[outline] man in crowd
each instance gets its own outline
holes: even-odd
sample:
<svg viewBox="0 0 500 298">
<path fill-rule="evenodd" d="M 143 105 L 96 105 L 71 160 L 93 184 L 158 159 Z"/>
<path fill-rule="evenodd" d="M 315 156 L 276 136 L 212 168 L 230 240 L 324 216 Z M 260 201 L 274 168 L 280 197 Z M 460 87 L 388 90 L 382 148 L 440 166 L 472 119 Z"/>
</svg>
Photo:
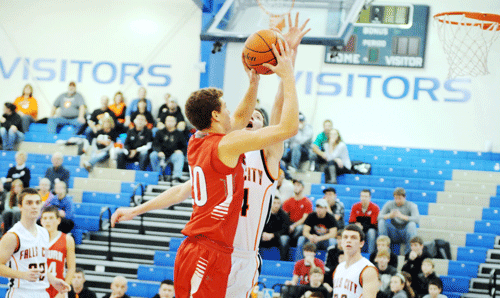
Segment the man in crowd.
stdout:
<svg viewBox="0 0 500 298">
<path fill-rule="evenodd" d="M 70 292 L 68 294 L 68 298 L 96 298 L 96 294 L 95 293 L 84 286 L 85 281 L 85 274 L 82 268 L 77 268 L 75 269 L 75 273 L 71 283 L 72 284 L 72 288 Z"/>
<path fill-rule="evenodd" d="M 345 219 L 344 221 L 345 212 L 345 208 L 343 203 L 338 199 L 335 188 L 331 187 L 327 188 L 323 190 L 324 195 L 323 199 L 327 200 L 328 206 L 328 212 L 334 216 L 337 223 L 337 227 L 340 229 L 343 229 L 345 225 Z"/>
<path fill-rule="evenodd" d="M 288 234 L 290 225 L 289 218 L 287 213 L 281 209 L 281 200 L 278 196 L 274 196 L 272 203 L 270 216 L 268 222 L 265 224 L 263 232 L 260 246 L 261 248 L 278 247 L 280 251 L 280 258 L 283 262 L 288 260 L 288 254 L 290 238 Z"/>
<path fill-rule="evenodd" d="M 118 153 L 117 158 L 117 168 L 122 169 L 126 169 L 126 162 L 132 162 L 139 161 L 139 166 L 140 170 L 145 171 L 147 166 L 149 153 L 152 144 L 153 138 L 151 130 L 146 127 L 147 123 L 146 117 L 142 114 L 138 114 L 134 121 L 135 126 L 127 131 L 127 135 L 122 152 Z"/>
<path fill-rule="evenodd" d="M 55 152 L 52 156 L 51 163 L 52 161 L 52 167 L 50 167 L 46 170 L 45 177 L 49 179 L 51 183 L 51 189 L 54 189 L 55 183 L 59 181 L 65 182 L 67 186 L 69 184 L 70 174 L 69 170 L 68 170 L 63 166 L 63 162 L 64 158 L 62 153 L 60 152 Z"/>
<path fill-rule="evenodd" d="M 363 189 L 360 194 L 360 201 L 352 206 L 350 216 L 349 223 L 354 223 L 362 228 L 366 236 L 366 242 L 368 246 L 368 253 L 372 254 L 375 250 L 376 242 L 378 218 L 380 210 L 378 206 L 371 201 L 371 191 L 368 189 Z"/>
<path fill-rule="evenodd" d="M 290 226 L 290 234 L 293 241 L 297 241 L 301 235 L 302 237 L 303 225 L 308 215 L 313 212 L 313 207 L 310 199 L 304 196 L 303 195 L 304 186 L 302 180 L 293 180 L 294 192 L 294 196 L 285 201 L 283 205 L 283 210 L 288 213 L 290 220 L 292 223 Z"/>
<path fill-rule="evenodd" d="M 333 122 L 328 119 L 323 122 L 323 131 L 318 134 L 314 142 L 311 147 L 315 155 L 311 162 L 314 161 L 315 163 L 315 170 L 322 172 L 327 164 L 327 159 L 325 151 L 323 144 L 327 143 L 330 132 L 333 128 Z"/>
<path fill-rule="evenodd" d="M 86 104 L 81 94 L 76 91 L 76 85 L 74 82 L 70 82 L 68 88 L 68 92 L 61 94 L 55 101 L 51 112 L 51 116 L 48 120 L 47 127 L 49 133 L 56 134 L 58 128 L 65 125 L 73 125 L 78 133 L 80 131 L 86 122 L 85 116 L 86 110 Z M 59 108 L 59 117 L 56 117 L 56 112 Z"/>
</svg>

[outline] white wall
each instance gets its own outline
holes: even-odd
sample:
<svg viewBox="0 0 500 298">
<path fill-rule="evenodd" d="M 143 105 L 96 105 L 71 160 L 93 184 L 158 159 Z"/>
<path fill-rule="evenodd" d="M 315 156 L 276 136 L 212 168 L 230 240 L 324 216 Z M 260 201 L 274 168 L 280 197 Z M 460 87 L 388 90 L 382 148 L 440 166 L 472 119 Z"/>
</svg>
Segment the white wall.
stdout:
<svg viewBox="0 0 500 298">
<path fill-rule="evenodd" d="M 297 80 L 300 108 L 314 128 L 315 132 L 321 131 L 323 119 L 332 119 L 335 127 L 339 129 L 344 139 L 347 143 L 466 150 L 484 150 L 486 141 L 493 142 L 493 151 L 500 151 L 500 64 L 500 38 L 493 46 L 490 52 L 488 62 L 490 74 L 453 83 L 453 88 L 467 90 L 471 97 L 465 102 L 444 101 L 447 99 L 462 99 L 466 97 L 462 91 L 450 92 L 451 88 L 444 88 L 449 67 L 435 28 L 432 22 L 432 16 L 438 12 L 449 11 L 474 11 L 500 14 L 500 2 L 496 0 L 474 1 L 461 0 L 447 1 L 400 1 L 390 0 L 383 3 L 402 3 L 425 4 L 430 6 L 430 12 L 424 68 L 420 69 L 324 64 L 325 46 L 300 46 L 296 66 L 296 77 L 301 73 Z M 225 98 L 232 110 L 236 106 L 237 102 L 244 94 L 248 81 L 242 69 L 240 58 L 243 44 L 232 43 L 228 47 L 224 88 Z M 402 76 L 408 79 L 410 87 L 407 96 L 398 100 L 386 98 L 382 91 L 383 81 L 392 76 Z M 417 100 L 412 99 L 416 77 L 435 78 L 440 82 L 440 87 L 435 93 L 438 100 L 434 101 L 425 93 L 420 93 Z M 261 77 L 259 96 L 264 107 L 270 111 L 277 84 L 276 75 Z M 317 78 L 320 73 L 339 73 L 337 77 L 324 77 L 325 82 L 338 83 L 342 89 L 338 95 L 317 95 L 317 91 L 326 92 L 334 92 L 334 86 L 320 86 L 317 82 Z M 371 98 L 366 97 L 366 78 L 360 78 L 359 75 L 381 75 L 381 79 L 372 80 Z M 389 86 L 390 94 L 401 94 L 402 84 L 394 79 Z M 353 95 L 348 97 L 346 90 L 349 75 L 354 76 Z M 308 89 L 306 85 L 308 76 L 312 78 L 312 88 Z"/>
<path fill-rule="evenodd" d="M 0 12 L 0 57 L 3 67 L 0 71 L 0 102 L 12 101 L 21 94 L 21 90 L 26 83 L 31 83 L 35 87 L 34 95 L 38 100 L 40 107 L 39 115 L 43 118 L 47 116 L 56 97 L 67 90 L 67 86 L 70 81 L 77 81 L 77 91 L 82 93 L 91 111 L 99 106 L 99 100 L 102 95 L 108 95 L 111 100 L 116 91 L 121 90 L 128 101 L 136 97 L 139 83 L 146 87 L 148 92 L 147 97 L 153 100 L 153 105 L 156 110 L 164 102 L 163 95 L 168 92 L 181 99 L 185 98 L 199 86 L 199 71 L 196 67 L 200 56 L 200 40 L 201 12 L 191 0 L 137 0 L 117 1 L 83 0 L 68 1 L 60 0 L 28 0 L 24 1 L 10 0 L 2 0 Z M 144 71 L 137 77 L 138 83 L 133 77 L 141 68 L 141 64 Z M 163 86 L 150 86 L 155 84 Z"/>
</svg>

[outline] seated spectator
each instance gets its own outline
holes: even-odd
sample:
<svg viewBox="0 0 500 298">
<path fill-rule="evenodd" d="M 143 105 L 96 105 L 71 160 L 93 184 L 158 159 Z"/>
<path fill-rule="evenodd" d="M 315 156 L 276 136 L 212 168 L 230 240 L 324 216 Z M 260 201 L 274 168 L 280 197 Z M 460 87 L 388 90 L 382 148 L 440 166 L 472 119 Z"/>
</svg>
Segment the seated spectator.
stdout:
<svg viewBox="0 0 500 298">
<path fill-rule="evenodd" d="M 139 161 L 139 167 L 142 171 L 146 170 L 150 148 L 151 148 L 153 139 L 151 130 L 146 127 L 147 121 L 145 116 L 141 114 L 136 117 L 134 121 L 135 127 L 128 130 L 126 139 L 122 150 L 117 156 L 117 168 L 122 169 L 126 169 L 126 162 L 132 162 Z"/>
<path fill-rule="evenodd" d="M 174 116 L 176 119 L 176 128 L 180 131 L 184 131 L 186 128 L 186 124 L 185 119 L 179 106 L 178 105 L 177 100 L 168 93 L 166 93 L 164 97 L 166 102 L 159 108 L 158 113 L 157 121 L 159 130 L 163 128 L 159 126 L 164 124 L 167 116 Z"/>
<path fill-rule="evenodd" d="M 168 280 L 163 280 L 160 285 L 159 292 L 152 298 L 174 298 L 175 291 L 174 288 L 174 284 L 172 280 L 170 280 L 166 279 Z"/>
<path fill-rule="evenodd" d="M 414 287 L 417 297 L 421 298 L 429 294 L 429 287 L 430 281 L 436 279 L 440 279 L 435 272 L 435 264 L 431 258 L 427 258 L 423 260 L 421 268 L 421 272 L 418 276 Z"/>
<path fill-rule="evenodd" d="M 405 253 L 409 253 L 410 249 L 410 240 L 417 235 L 417 224 L 419 223 L 420 215 L 416 204 L 406 200 L 406 193 L 404 189 L 399 187 L 393 191 L 394 200 L 385 203 L 378 217 L 378 229 L 379 235 L 385 235 L 390 237 L 392 243 L 405 243 L 406 249 Z"/>
<path fill-rule="evenodd" d="M 314 161 L 315 165 L 314 170 L 322 172 L 327 163 L 327 156 L 325 151 L 324 144 L 328 142 L 330 132 L 333 128 L 333 124 L 331 120 L 328 119 L 323 122 L 323 131 L 318 134 L 314 142 L 311 147 L 315 155 L 314 156 L 311 161 Z"/>
<path fill-rule="evenodd" d="M 112 117 L 108 116 L 104 116 L 100 121 L 102 127 L 97 133 L 93 134 L 92 143 L 92 148 L 91 159 L 83 163 L 84 168 L 88 171 L 91 171 L 96 164 L 108 160 L 110 156 L 110 151 L 114 146 L 114 144 L 119 134 L 117 130 L 115 130 L 115 121 Z"/>
<path fill-rule="evenodd" d="M 157 131 L 153 140 L 152 151 L 149 156 L 153 171 L 158 172 L 163 175 L 167 163 L 170 162 L 173 164 L 172 177 L 172 182 L 182 182 L 181 180 L 187 146 L 184 136 L 181 132 L 176 129 L 176 118 L 173 116 L 167 116 L 165 122 L 165 127 Z"/>
<path fill-rule="evenodd" d="M 360 201 L 352 206 L 350 216 L 349 223 L 354 223 L 362 228 L 366 236 L 366 241 L 368 249 L 368 253 L 372 254 L 375 250 L 376 244 L 377 229 L 378 219 L 380 209 L 377 205 L 371 202 L 371 192 L 369 189 L 365 189 L 360 192 Z"/>
<path fill-rule="evenodd" d="M 387 293 L 380 290 L 377 293 L 376 298 L 390 298 L 392 297 L 392 293 L 389 287 L 389 292 Z M 378 276 L 379 288 L 383 287 L 382 286 L 381 276 L 379 273 Z"/>
<path fill-rule="evenodd" d="M 342 235 L 343 229 L 338 229 L 336 237 L 336 245 L 329 247 L 326 254 L 325 275 L 325 279 L 327 283 L 331 286 L 333 286 L 333 274 L 336 268 L 339 264 L 345 260 L 344 252 L 342 245 Z"/>
<path fill-rule="evenodd" d="M 443 284 L 442 286 L 442 281 L 439 279 L 433 279 L 435 280 L 430 280 L 429 283 L 428 290 L 429 294 L 426 295 L 422 298 L 447 298 L 447 296 L 442 294 Z"/>
<path fill-rule="evenodd" d="M 28 132 L 30 124 L 36 122 L 38 114 L 38 105 L 37 101 L 33 96 L 33 89 L 30 84 L 26 84 L 23 89 L 22 95 L 15 100 L 14 104 L 16 107 L 17 112 L 21 118 L 22 122 L 23 131 L 24 133 Z"/>
<path fill-rule="evenodd" d="M 281 199 L 275 195 L 272 202 L 271 208 L 271 212 L 269 218 L 264 227 L 260 244 L 260 248 L 278 247 L 280 251 L 280 261 L 288 261 L 288 255 L 290 238 L 288 234 L 290 225 L 289 218 L 287 213 L 281 209 Z"/>
<path fill-rule="evenodd" d="M 291 222 L 290 229 L 290 235 L 293 241 L 297 241 L 301 235 L 302 237 L 303 225 L 308 215 L 313 212 L 313 208 L 312 203 L 309 198 L 302 195 L 304 188 L 303 182 L 300 180 L 293 180 L 294 192 L 294 196 L 286 200 L 283 206 L 283 210 L 288 213 Z"/>
<path fill-rule="evenodd" d="M 303 248 L 303 253 L 304 259 L 297 261 L 295 265 L 292 279 L 285 282 L 286 285 L 295 285 L 299 284 L 302 285 L 309 284 L 310 279 L 309 278 L 309 273 L 312 268 L 319 267 L 324 274 L 324 263 L 319 259 L 315 257 L 316 253 L 316 245 L 313 243 L 306 243 Z"/>
<path fill-rule="evenodd" d="M 2 213 L 3 229 L 4 232 L 8 231 L 12 226 L 20 220 L 21 216 L 20 210 L 18 206 L 18 197 L 24 188 L 23 183 L 20 179 L 17 179 L 12 182 L 12 186 L 10 191 L 7 195 L 4 202 L 4 209 Z"/>
<path fill-rule="evenodd" d="M 400 273 L 397 273 L 397 274 L 391 277 L 390 286 L 391 291 L 393 294 L 392 298 L 413 298 L 416 296 L 415 295 L 412 289 L 406 284 L 406 280 L 404 276 Z"/>
<path fill-rule="evenodd" d="M 74 214 L 74 206 L 73 201 L 71 197 L 67 195 L 67 185 L 63 181 L 55 182 L 55 196 L 51 199 L 46 201 L 43 208 L 44 209 L 50 206 L 54 206 L 58 207 L 61 220 L 58 230 L 64 233 L 69 233 L 73 229 L 74 225 L 74 220 L 73 222 Z"/>
<path fill-rule="evenodd" d="M 26 165 L 27 156 L 25 152 L 18 151 L 15 156 L 16 165 L 10 168 L 9 169 L 6 177 L 1 179 L 4 184 L 4 189 L 10 190 L 12 180 L 20 179 L 25 187 L 29 187 L 30 182 L 31 178 L 31 174 L 29 169 Z"/>
<path fill-rule="evenodd" d="M 345 219 L 344 221 L 345 212 L 345 208 L 343 203 L 338 199 L 335 188 L 331 187 L 327 188 L 323 190 L 324 195 L 323 199 L 327 200 L 328 206 L 328 212 L 334 216 L 337 223 L 337 227 L 340 229 L 343 229 L 345 225 Z"/>
<path fill-rule="evenodd" d="M 401 271 L 401 273 L 405 279 L 406 281 L 406 286 L 413 291 L 414 294 L 415 292 L 415 290 L 413 286 L 412 285 L 412 277 L 409 273 L 405 271 Z M 414 296 L 415 297 L 416 297 L 415 293 Z"/>
<path fill-rule="evenodd" d="M 63 154 L 60 152 L 55 152 L 52 156 L 51 160 L 52 166 L 47 169 L 45 174 L 45 178 L 48 178 L 51 184 L 51 190 L 53 190 L 56 182 L 61 181 L 65 182 L 67 186 L 69 183 L 70 175 L 70 171 L 65 168 L 64 168 L 63 164 L 64 158 Z"/>
<path fill-rule="evenodd" d="M 381 281 L 380 291 L 387 293 L 385 294 L 390 294 L 391 291 L 390 288 L 391 277 L 397 273 L 397 269 L 389 264 L 390 257 L 390 253 L 386 250 L 381 250 L 377 253 L 376 260 L 376 266 L 379 272 L 379 276 Z"/>
<path fill-rule="evenodd" d="M 125 294 L 127 290 L 127 280 L 125 277 L 121 276 L 116 276 L 110 286 L 112 292 L 108 294 L 107 294 L 102 298 L 130 298 L 129 296 Z"/>
<path fill-rule="evenodd" d="M 118 91 L 117 93 L 116 91 L 114 98 L 114 102 L 113 104 L 109 106 L 109 108 L 114 114 L 117 120 L 117 128 L 120 133 L 126 133 L 127 130 L 124 126 L 126 110 L 126 105 L 124 102 L 124 97 L 122 93 L 123 92 Z"/>
<path fill-rule="evenodd" d="M 286 179 L 284 171 L 280 168 L 279 173 L 277 185 L 275 192 L 275 196 L 277 196 L 281 198 L 283 204 L 286 199 L 287 199 L 293 196 L 294 192 L 294 186 L 292 181 Z"/>
<path fill-rule="evenodd" d="M 1 122 L 0 130 L 0 134 L 2 141 L 2 146 L 3 150 L 14 150 L 24 139 L 24 131 L 22 125 L 22 120 L 20 116 L 16 112 L 16 107 L 14 104 L 6 102 L 4 105 L 4 114 L 0 118 L 0 124 Z"/>
<path fill-rule="evenodd" d="M 337 176 L 344 175 L 342 174 L 350 173 L 351 167 L 351 162 L 349 156 L 348 150 L 346 145 L 343 141 L 338 130 L 332 129 L 330 132 L 328 142 L 324 144 L 326 160 L 327 160 L 327 166 L 324 171 L 325 175 L 325 179 L 326 183 L 333 184 L 337 184 Z"/>
<path fill-rule="evenodd" d="M 410 245 L 411 251 L 405 255 L 405 263 L 402 268 L 402 271 L 408 272 L 411 276 L 413 280 L 418 281 L 418 276 L 422 271 L 422 264 L 424 259 L 431 258 L 430 254 L 427 251 L 424 247 L 422 238 L 418 236 L 414 236 L 410 241 Z M 418 288 L 414 284 L 413 288 Z"/>
<path fill-rule="evenodd" d="M 395 267 L 393 268 L 398 268 L 398 256 L 392 252 L 391 253 L 390 247 L 391 241 L 389 237 L 384 235 L 379 235 L 376 241 L 376 249 L 374 252 L 370 254 L 370 258 L 369 258 L 372 263 L 375 263 L 375 259 L 378 252 L 378 251 L 387 250 L 390 254 L 390 256 L 389 265 Z"/>
<path fill-rule="evenodd" d="M 147 105 L 146 109 L 150 114 L 152 110 L 152 105 L 150 100 L 146 98 L 146 90 L 143 86 L 138 89 L 138 98 L 134 99 L 129 105 L 126 110 L 124 126 L 129 128 L 129 125 L 134 122 L 131 118 L 132 113 L 137 111 L 138 109 L 138 102 L 141 100 L 145 100 Z"/>
<path fill-rule="evenodd" d="M 51 183 L 49 179 L 47 178 L 42 178 L 39 182 L 39 191 L 38 191 L 41 198 L 42 202 L 46 202 L 48 200 L 52 199 L 54 196 L 54 194 L 50 191 Z"/>
<path fill-rule="evenodd" d="M 85 281 L 85 274 L 82 268 L 77 267 L 74 274 L 73 278 L 71 282 L 72 287 L 70 292 L 68 292 L 68 298 L 96 298 L 96 294 L 95 293 L 84 286 Z"/>
<path fill-rule="evenodd" d="M 285 142 L 288 144 L 288 149 L 283 156 L 282 160 L 288 164 L 288 168 L 292 173 L 300 169 L 300 163 L 303 161 L 309 160 L 310 153 L 309 152 L 310 145 L 312 141 L 313 133 L 312 126 L 306 122 L 305 116 L 301 113 L 299 113 L 299 129 L 297 134 Z"/>
<path fill-rule="evenodd" d="M 333 215 L 328 212 L 328 203 L 323 199 L 318 199 L 316 202 L 316 210 L 308 215 L 304 223 L 303 232 L 303 236 L 300 236 L 298 240 L 296 260 L 302 259 L 302 248 L 304 243 L 311 242 L 315 244 L 318 250 L 327 250 L 329 246 L 335 245 L 335 239 L 337 232 L 337 223 Z"/>
<path fill-rule="evenodd" d="M 311 268 L 309 273 L 310 281 L 308 285 L 300 285 L 299 291 L 300 297 L 308 298 L 315 297 L 311 295 L 316 292 L 322 293 L 324 298 L 332 297 L 333 288 L 329 284 L 324 281 L 324 276 L 322 270 L 318 267 L 314 267 L 316 268 Z"/>
<path fill-rule="evenodd" d="M 114 123 L 113 127 L 116 125 L 117 121 L 116 117 L 113 111 L 108 107 L 109 99 L 107 96 L 102 96 L 100 101 L 101 103 L 101 107 L 93 111 L 91 115 L 89 120 L 87 121 L 88 127 L 85 131 L 85 134 L 90 144 L 93 138 L 97 133 L 99 131 L 103 128 L 101 120 L 105 117 L 111 117 Z"/>
<path fill-rule="evenodd" d="M 49 133 L 56 134 L 59 128 L 65 125 L 70 125 L 74 126 L 77 132 L 81 133 L 80 131 L 86 123 L 85 115 L 86 111 L 86 104 L 81 94 L 76 91 L 76 85 L 74 82 L 70 82 L 68 88 L 68 92 L 60 95 L 55 101 L 51 112 L 51 116 L 48 120 L 47 127 Z M 59 108 L 59 116 L 56 118 L 56 113 Z"/>
<path fill-rule="evenodd" d="M 137 105 L 137 111 L 133 112 L 132 113 L 130 117 L 132 123 L 128 125 L 129 129 L 134 127 L 134 122 L 135 118 L 139 115 L 144 115 L 146 119 L 147 123 L 146 125 L 148 129 L 153 129 L 155 123 L 152 115 L 151 112 L 147 111 L 146 108 L 146 100 L 144 99 L 140 99 Z"/>
</svg>

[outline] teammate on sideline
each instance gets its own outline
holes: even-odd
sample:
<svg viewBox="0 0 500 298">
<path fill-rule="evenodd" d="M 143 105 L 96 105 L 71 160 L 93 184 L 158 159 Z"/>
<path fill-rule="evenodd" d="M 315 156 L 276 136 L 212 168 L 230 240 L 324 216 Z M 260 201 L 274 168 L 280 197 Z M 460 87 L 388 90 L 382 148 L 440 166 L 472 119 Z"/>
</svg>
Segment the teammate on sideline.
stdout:
<svg viewBox="0 0 500 298">
<path fill-rule="evenodd" d="M 36 190 L 32 188 L 25 188 L 20 194 L 18 200 L 18 205 L 21 212 L 21 218 L 3 237 L 0 241 L 0 276 L 10 278 L 9 287 L 6 297 L 13 298 L 48 298 L 49 295 L 46 290 L 51 284 L 59 292 L 63 294 L 70 290 L 70 286 L 63 280 L 57 278 L 47 271 L 47 259 L 46 255 L 49 247 L 49 235 L 47 231 L 36 223 L 42 207 L 42 202 L 40 196 Z"/>
<path fill-rule="evenodd" d="M 72 236 L 58 231 L 58 227 L 61 220 L 57 206 L 49 206 L 42 211 L 41 222 L 42 226 L 49 232 L 49 249 L 47 255 L 47 271 L 56 277 L 65 280 L 66 284 L 70 284 L 74 275 L 76 267 L 75 250 L 75 243 Z M 47 290 L 51 298 L 62 298 L 65 297 L 61 295 L 57 296 L 59 292 L 51 285 Z M 66 276 L 64 279 L 65 266 L 67 267 Z"/>
<path fill-rule="evenodd" d="M 335 297 L 354 298 L 375 298 L 379 289 L 378 271 L 372 263 L 361 255 L 361 250 L 365 241 L 365 235 L 362 228 L 354 224 L 350 224 L 344 228 L 342 235 L 342 245 L 346 260 L 338 265 L 333 274 L 333 290 Z"/>
</svg>

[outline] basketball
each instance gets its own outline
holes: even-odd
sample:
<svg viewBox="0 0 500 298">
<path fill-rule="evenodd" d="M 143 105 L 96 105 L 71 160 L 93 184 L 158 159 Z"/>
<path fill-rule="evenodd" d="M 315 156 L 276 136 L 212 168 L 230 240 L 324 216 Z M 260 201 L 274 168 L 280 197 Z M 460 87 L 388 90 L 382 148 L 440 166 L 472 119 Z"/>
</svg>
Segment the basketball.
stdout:
<svg viewBox="0 0 500 298">
<path fill-rule="evenodd" d="M 249 36 L 245 42 L 243 53 L 244 63 L 250 68 L 255 70 L 259 74 L 269 75 L 274 72 L 261 64 L 268 63 L 272 65 L 276 65 L 277 61 L 272 50 L 272 44 L 274 44 L 279 52 L 280 50 L 278 40 L 281 39 L 284 46 L 284 38 L 277 32 L 269 29 L 265 29 L 256 32 Z"/>
</svg>

